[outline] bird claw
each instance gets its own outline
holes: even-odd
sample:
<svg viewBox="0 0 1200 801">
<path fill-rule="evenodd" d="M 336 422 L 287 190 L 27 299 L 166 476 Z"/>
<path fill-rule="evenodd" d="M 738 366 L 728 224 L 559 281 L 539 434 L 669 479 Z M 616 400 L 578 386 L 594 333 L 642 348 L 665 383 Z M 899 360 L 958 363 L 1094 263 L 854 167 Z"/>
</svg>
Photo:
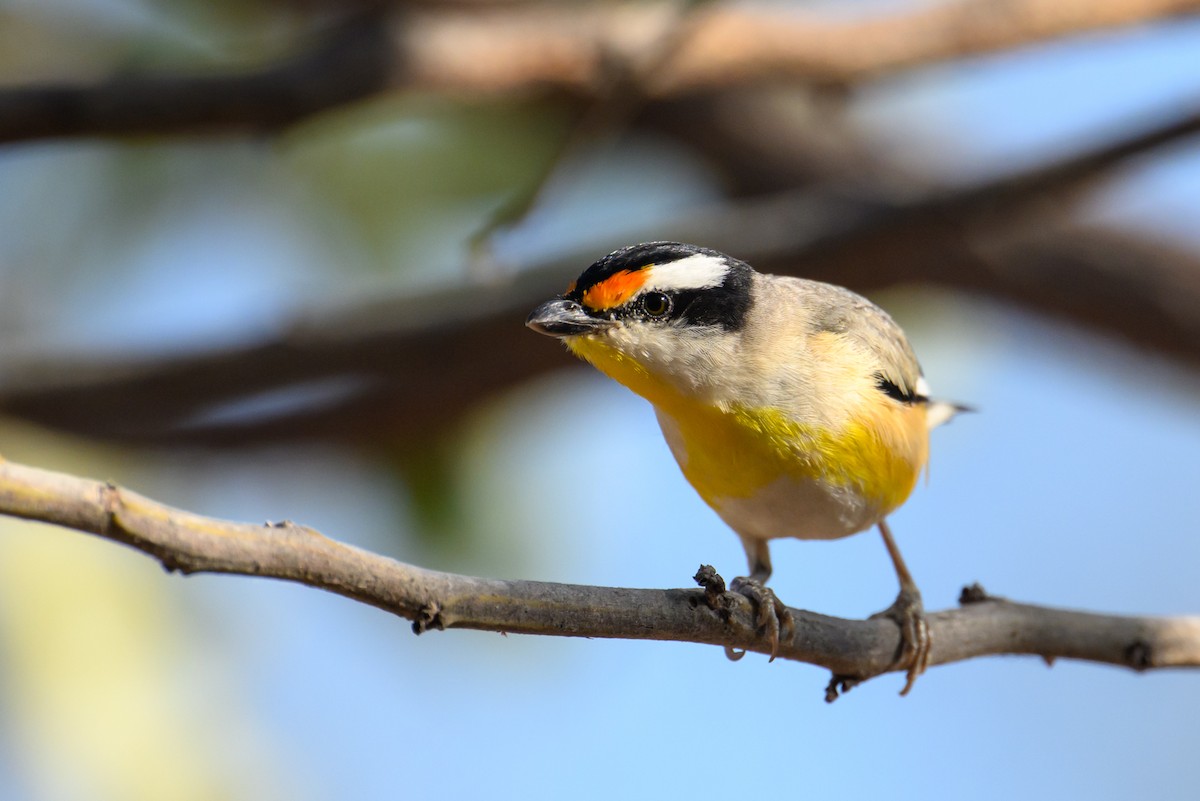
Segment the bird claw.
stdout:
<svg viewBox="0 0 1200 801">
<path fill-rule="evenodd" d="M 928 666 L 931 643 L 928 627 L 920 592 L 914 587 L 902 589 L 893 604 L 886 609 L 872 615 L 870 619 L 887 618 L 897 623 L 901 630 L 901 641 L 900 648 L 890 668 L 895 670 L 907 666 L 907 681 L 899 695 L 904 696 L 911 690 L 918 676 L 922 674 Z"/>
<path fill-rule="evenodd" d="M 767 639 L 771 646 L 769 661 L 774 661 L 777 655 L 781 639 L 781 633 L 785 633 L 789 636 L 794 632 L 794 621 L 788 608 L 778 598 L 772 590 L 756 579 L 745 577 L 738 577 L 731 582 L 729 590 L 748 599 L 755 606 L 755 618 L 756 632 Z M 726 657 L 735 661 L 742 658 L 745 653 L 726 646 Z"/>
</svg>

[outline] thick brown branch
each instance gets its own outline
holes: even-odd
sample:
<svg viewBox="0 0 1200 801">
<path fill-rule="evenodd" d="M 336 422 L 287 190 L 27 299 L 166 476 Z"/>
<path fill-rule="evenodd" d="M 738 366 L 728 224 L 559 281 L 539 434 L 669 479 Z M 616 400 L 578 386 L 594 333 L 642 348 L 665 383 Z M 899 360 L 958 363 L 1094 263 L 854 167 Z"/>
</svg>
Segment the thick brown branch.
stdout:
<svg viewBox="0 0 1200 801">
<path fill-rule="evenodd" d="M 125 76 L 92 85 L 48 85 L 0 89 L 0 143 L 55 137 L 273 131 L 320 111 L 367 97 L 385 89 L 392 57 L 391 46 L 376 14 L 363 14 L 329 32 L 322 42 L 291 60 L 262 69 L 228 74 Z"/>
<path fill-rule="evenodd" d="M 792 9 L 716 4 L 697 14 L 674 56 L 648 76 L 643 94 L 660 97 L 685 92 L 776 79 L 826 84 L 853 82 L 915 66 L 991 52 L 1093 30 L 1118 27 L 1200 9 L 1197 0 L 960 0 L 949 3 L 906 9 L 895 14 L 847 19 Z M 441 90 L 480 93 L 504 93 L 541 86 L 554 86 L 587 93 L 602 81 L 612 59 L 631 60 L 668 25 L 675 24 L 670 10 L 658 5 L 628 3 L 566 8 L 554 5 L 413 15 L 396 28 L 410 83 Z"/>
<path fill-rule="evenodd" d="M 789 9 L 715 5 L 689 17 L 669 57 L 649 71 L 638 68 L 679 22 L 674 4 L 614 3 L 485 6 L 431 5 L 394 12 L 386 25 L 378 12 L 361 13 L 308 52 L 275 66 L 230 74 L 127 76 L 91 85 L 48 85 L 0 90 L 0 142 L 71 136 L 112 136 L 276 129 L 308 115 L 389 89 L 496 95 L 550 88 L 590 97 L 609 88 L 614 73 L 631 77 L 640 96 L 664 98 L 707 89 L 777 80 L 823 84 L 852 82 L 924 64 L 964 57 L 1099 29 L 1114 28 L 1199 10 L 1200 0 L 961 0 L 887 15 L 847 20 Z"/>
<path fill-rule="evenodd" d="M 168 570 L 266 576 L 300 583 L 340 594 L 407 618 L 418 633 L 431 628 L 458 628 L 545 635 L 687 641 L 767 652 L 770 647 L 754 634 L 751 610 L 742 596 L 728 594 L 726 615 L 710 610 L 700 590 L 628 589 L 475 578 L 422 569 L 340 543 L 293 523 L 250 525 L 217 520 L 170 508 L 113 485 L 6 462 L 0 464 L 0 514 L 65 526 L 129 545 L 157 558 Z M 1032 654 L 1048 659 L 1072 658 L 1142 669 L 1200 666 L 1200 618 L 1135 618 L 1074 612 L 978 598 L 962 608 L 934 613 L 928 618 L 933 645 L 931 664 L 944 664 L 992 654 Z M 889 671 L 900 640 L 897 626 L 885 620 L 853 621 L 792 609 L 796 631 L 780 645 L 779 657 L 822 666 L 841 676 L 868 677 Z"/>
</svg>

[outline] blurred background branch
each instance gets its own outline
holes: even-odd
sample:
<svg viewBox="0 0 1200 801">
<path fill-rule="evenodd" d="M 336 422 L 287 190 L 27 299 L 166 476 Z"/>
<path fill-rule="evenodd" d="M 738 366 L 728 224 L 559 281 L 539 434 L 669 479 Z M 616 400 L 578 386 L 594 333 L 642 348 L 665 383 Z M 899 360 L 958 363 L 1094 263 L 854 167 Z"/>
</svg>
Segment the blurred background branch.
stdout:
<svg viewBox="0 0 1200 801">
<path fill-rule="evenodd" d="M 0 90 L 0 142 L 53 137 L 199 133 L 276 130 L 306 116 L 384 91 L 429 91 L 480 94 L 506 94 L 557 89 L 588 97 L 608 88 L 613 73 L 635 76 L 641 94 L 661 98 L 770 81 L 823 85 L 843 85 L 941 61 L 978 55 L 1102 29 L 1143 23 L 1200 9 L 1198 0 L 959 0 L 862 20 L 839 20 L 786 8 L 753 8 L 711 4 L 681 22 L 671 3 L 591 3 L 571 6 L 515 3 L 406 7 L 401 4 L 351 10 L 346 21 L 326 24 L 306 37 L 316 40 L 290 59 L 259 69 L 222 75 L 125 76 L 91 85 L 44 85 Z M 629 68 L 660 49 L 663 36 L 680 30 L 678 45 L 650 71 Z"/>
<path fill-rule="evenodd" d="M 436 293 L 403 293 L 391 299 L 373 298 L 354 307 L 311 310 L 277 339 L 194 355 L 136 359 L 98 355 L 48 360 L 41 354 L 7 363 L 0 384 L 0 409 L 39 423 L 90 436 L 146 445 L 239 445 L 307 436 L 373 441 L 383 432 L 404 447 L 420 449 L 460 422 L 479 400 L 564 364 L 560 349 L 528 337 L 518 322 L 540 299 L 558 293 L 595 253 L 584 251 L 526 266 L 508 278 L 479 282 Z M 1098 230 L 1070 222 L 1072 208 L 1093 186 L 1122 164 L 1200 132 L 1200 116 L 1188 114 L 1047 165 L 977 185 L 930 190 L 890 201 L 820 189 L 782 191 L 713 208 L 630 234 L 630 239 L 700 240 L 743 257 L 762 270 L 834 281 L 868 293 L 898 282 L 924 282 L 1006 298 L 1194 362 L 1200 359 L 1200 264 L 1195 253 L 1141 240 L 1136 233 Z M 211 413 L 261 395 L 323 382 L 342 382 L 347 389 L 336 403 L 296 409 L 292 414 L 247 421 Z"/>
<path fill-rule="evenodd" d="M 888 167 L 860 143 L 829 94 L 794 98 L 789 107 L 750 87 L 764 81 L 824 85 L 866 80 L 913 66 L 1185 13 L 1200 3 L 1162 0 L 1084 2 L 962 1 L 850 19 L 787 8 L 749 9 L 734 5 L 594 4 L 571 8 L 517 3 L 364 7 L 302 26 L 312 43 L 271 67 L 195 76 L 127 75 L 92 85 L 16 87 L 0 90 L 0 142 L 47 137 L 271 131 L 332 107 L 399 89 L 521 95 L 555 86 L 598 99 L 580 107 L 564 146 L 530 186 L 481 232 L 489 236 L 519 226 L 578 146 L 625 129 L 663 132 L 719 170 L 730 199 L 625 234 L 624 241 L 654 238 L 696 239 L 746 258 L 761 269 L 828 279 L 868 293 L 896 283 L 923 282 L 980 292 L 1038 308 L 1192 361 L 1200 354 L 1200 285 L 1192 252 L 1145 241 L 1134 231 L 1097 230 L 1071 221 L 1080 201 L 1129 163 L 1194 137 L 1200 124 L 1194 104 L 1127 121 L 1094 145 L 1025 170 L 1003 171 L 985 181 L 937 187 Z M 403 290 L 391 301 L 372 300 L 360 307 L 311 310 L 276 338 L 193 354 L 140 357 L 36 353 L 4 359 L 0 376 L 0 408 L 14 415 L 89 436 L 143 444 L 244 444 L 302 436 L 372 439 L 385 430 L 403 448 L 422 449 L 486 397 L 563 363 L 557 350 L 526 336 L 515 322 L 538 300 L 561 289 L 598 251 L 582 241 L 568 255 L 489 270 L 487 279 L 430 295 Z M 333 380 L 348 387 L 338 401 L 248 422 L 214 412 L 255 396 Z"/>
<path fill-rule="evenodd" d="M 392 54 L 379 14 L 363 12 L 331 25 L 314 37 L 315 43 L 294 57 L 266 67 L 223 75 L 123 75 L 89 85 L 52 85 L 0 88 L 0 142 L 16 142 L 36 139 L 87 136 L 132 136 L 154 134 L 212 134 L 230 132 L 250 133 L 274 131 L 316 113 L 361 99 L 388 88 L 387 74 Z"/>
<path fill-rule="evenodd" d="M 927 7 L 907 8 L 875 18 L 845 20 L 789 8 L 713 5 L 698 13 L 675 55 L 647 78 L 646 93 L 659 97 L 766 80 L 782 80 L 823 84 L 845 84 L 945 60 L 973 56 L 1101 29 L 1136 24 L 1200 9 L 1196 0 L 959 0 Z M 559 87 L 585 93 L 598 84 L 612 58 L 635 58 L 661 25 L 672 24 L 668 4 L 625 3 L 569 7 L 535 4 L 447 12 L 429 11 L 402 20 L 398 28 L 402 80 L 406 85 L 447 91 L 507 92 L 535 87 Z"/>
</svg>

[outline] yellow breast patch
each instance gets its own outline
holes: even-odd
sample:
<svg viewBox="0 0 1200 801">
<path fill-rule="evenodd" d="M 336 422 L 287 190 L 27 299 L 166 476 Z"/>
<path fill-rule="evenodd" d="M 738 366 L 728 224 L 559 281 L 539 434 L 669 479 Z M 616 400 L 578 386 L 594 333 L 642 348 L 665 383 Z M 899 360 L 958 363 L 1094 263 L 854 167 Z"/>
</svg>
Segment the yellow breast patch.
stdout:
<svg viewBox="0 0 1200 801">
<path fill-rule="evenodd" d="M 748 498 L 782 477 L 820 481 L 834 487 L 855 489 L 883 516 L 907 500 L 927 459 L 928 438 L 924 405 L 905 406 L 883 396 L 873 408 L 858 415 L 836 431 L 798 422 L 779 410 L 735 406 L 719 407 L 683 397 L 672 384 L 650 373 L 634 359 L 593 338 L 575 337 L 567 339 L 568 348 L 610 377 L 644 397 L 677 422 L 687 455 L 680 465 L 688 481 L 709 504 L 717 507 L 724 498 Z"/>
<path fill-rule="evenodd" d="M 879 419 L 855 419 L 836 431 L 800 423 L 778 410 L 735 407 L 725 410 L 709 408 L 703 413 L 679 423 L 687 448 L 688 460 L 684 471 L 693 485 L 710 504 L 722 497 L 746 498 L 783 476 L 819 481 L 833 487 L 855 489 L 869 504 L 885 515 L 905 501 L 913 489 L 925 461 L 924 434 L 914 440 L 900 435 L 898 428 Z M 905 414 L 907 410 L 899 409 L 894 413 Z"/>
</svg>

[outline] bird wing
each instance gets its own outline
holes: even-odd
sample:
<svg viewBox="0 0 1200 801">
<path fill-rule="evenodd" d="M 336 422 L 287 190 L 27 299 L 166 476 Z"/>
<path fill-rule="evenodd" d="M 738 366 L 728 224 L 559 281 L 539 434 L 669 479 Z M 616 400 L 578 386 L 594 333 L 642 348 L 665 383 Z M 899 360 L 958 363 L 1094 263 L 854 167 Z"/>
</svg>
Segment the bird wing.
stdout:
<svg viewBox="0 0 1200 801">
<path fill-rule="evenodd" d="M 903 331 L 887 312 L 865 298 L 845 288 L 819 282 L 808 282 L 812 325 L 815 330 L 831 331 L 852 340 L 861 351 L 870 354 L 875 364 L 877 381 L 881 390 L 899 400 L 911 402 L 925 398 L 926 393 L 920 365 Z"/>
<path fill-rule="evenodd" d="M 959 413 L 973 411 L 971 407 L 930 397 L 930 391 L 917 358 L 904 332 L 888 313 L 865 298 L 841 287 L 821 283 L 829 313 L 821 323 L 855 340 L 860 347 L 874 356 L 878 367 L 878 384 L 881 390 L 905 403 L 925 403 L 927 428 L 932 429 L 949 421 Z"/>
</svg>

